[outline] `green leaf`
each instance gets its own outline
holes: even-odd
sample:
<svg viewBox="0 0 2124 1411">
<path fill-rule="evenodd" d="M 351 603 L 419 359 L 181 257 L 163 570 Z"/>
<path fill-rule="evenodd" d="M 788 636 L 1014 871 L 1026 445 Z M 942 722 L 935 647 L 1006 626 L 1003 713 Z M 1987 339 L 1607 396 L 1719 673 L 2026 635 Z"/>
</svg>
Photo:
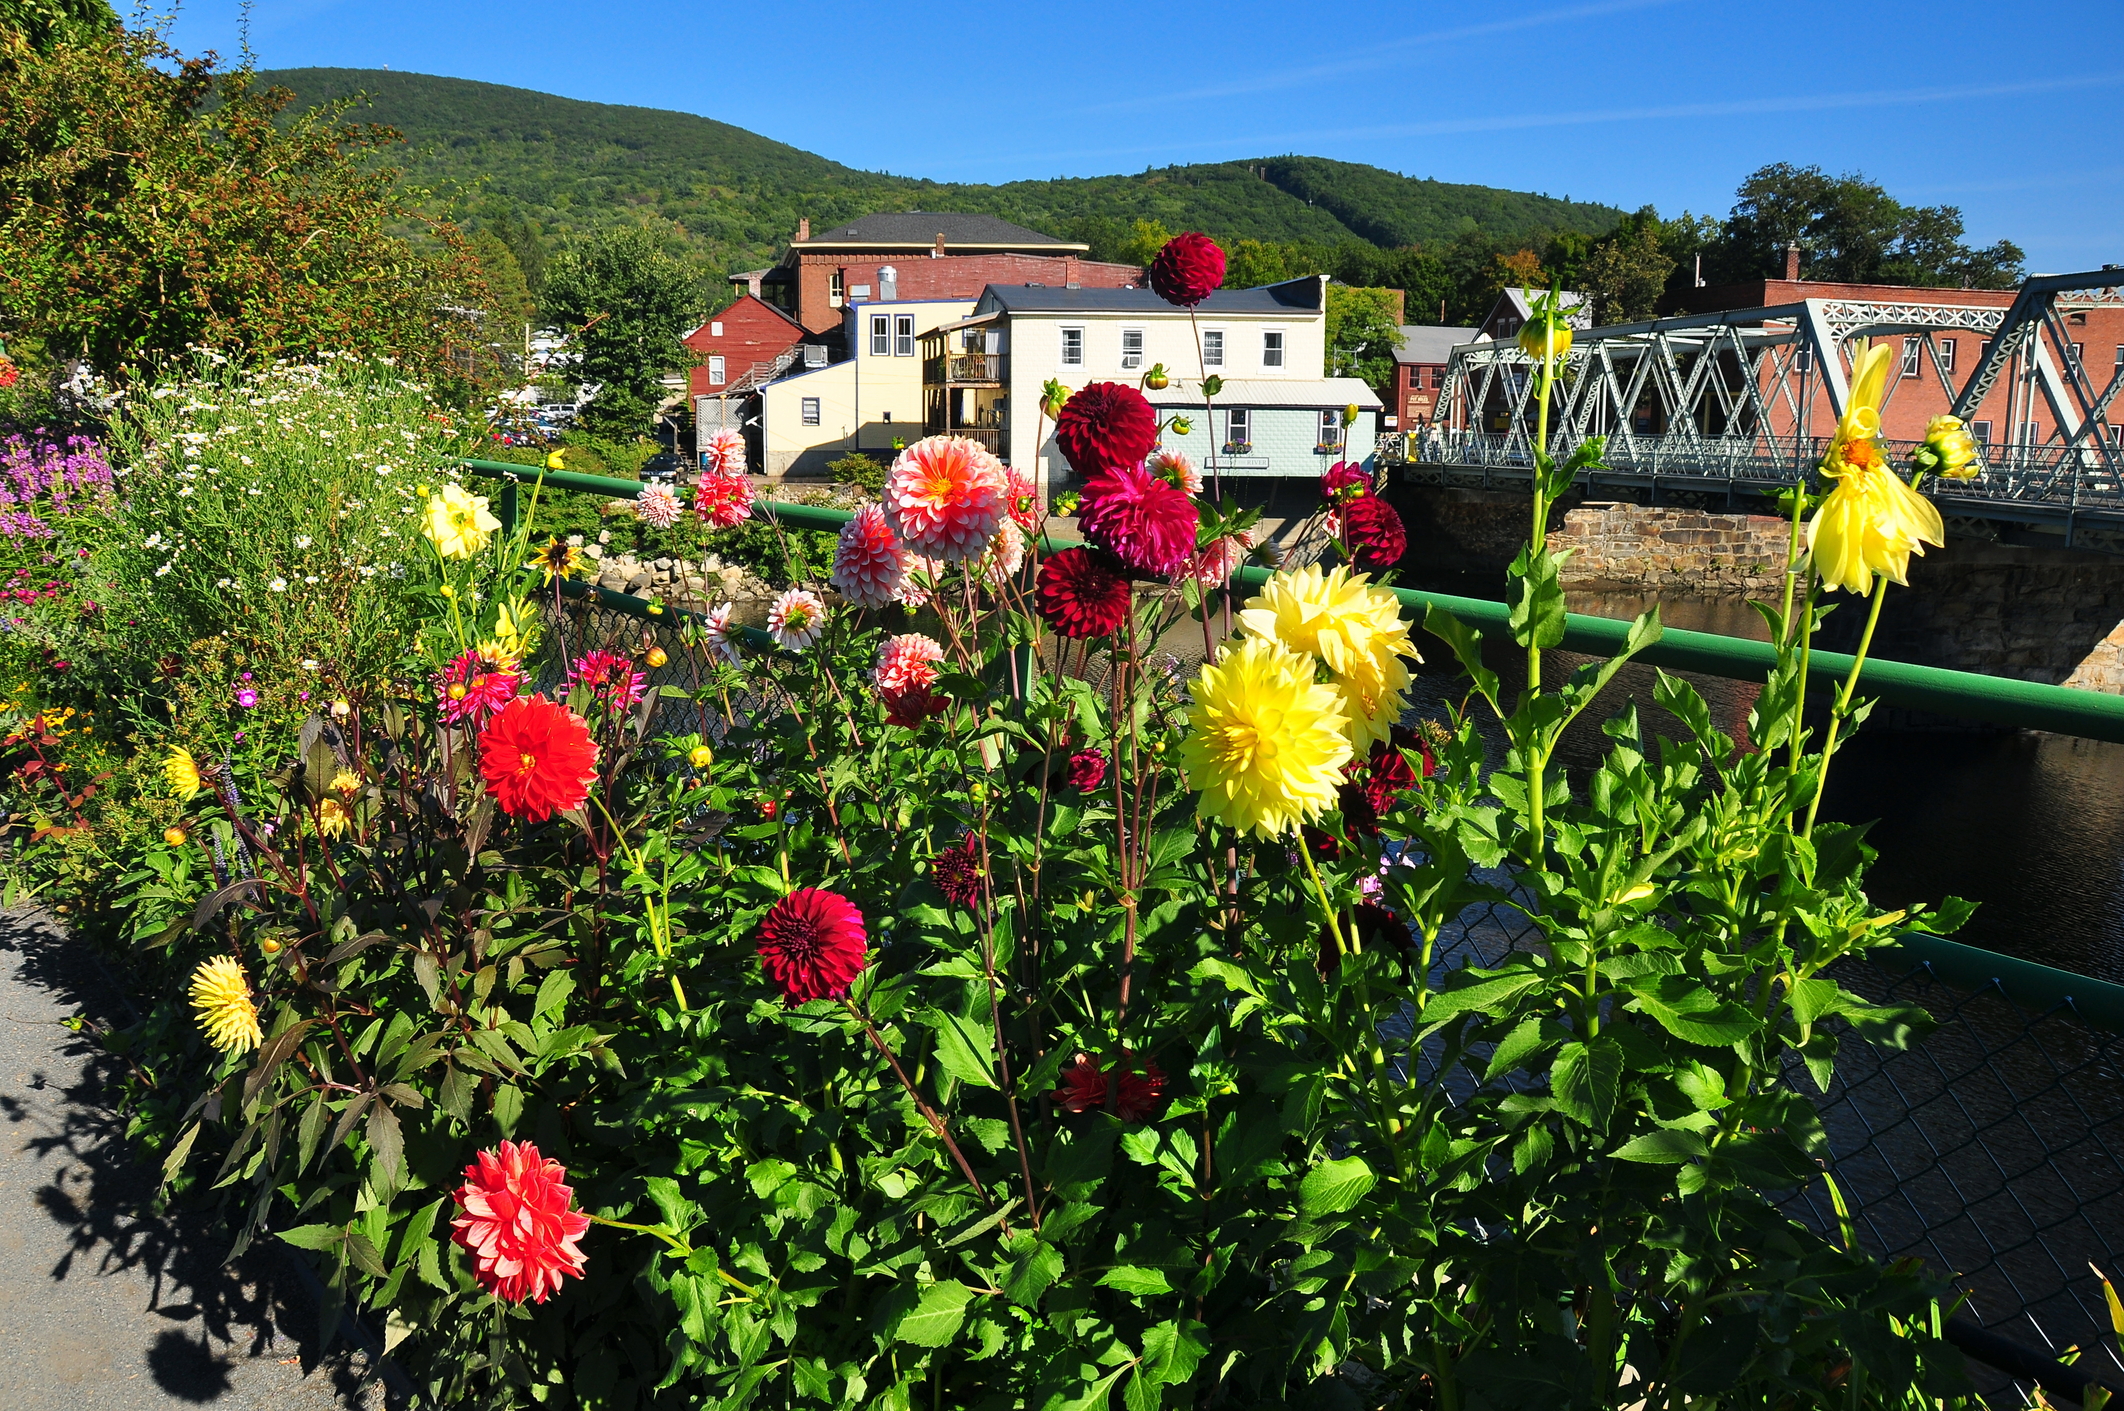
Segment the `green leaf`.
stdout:
<svg viewBox="0 0 2124 1411">
<path fill-rule="evenodd" d="M 400 1184 L 403 1174 L 403 1141 L 399 1121 L 387 1102 L 375 1102 L 369 1110 L 365 1134 L 386 1182 L 394 1188 Z"/>
<path fill-rule="evenodd" d="M 556 968 L 548 973 L 539 986 L 534 1003 L 534 1016 L 542 1016 L 560 1009 L 577 985 L 572 970 L 565 968 Z"/>
<path fill-rule="evenodd" d="M 1604 1130 L 1617 1098 L 1623 1063 L 1622 1049 L 1611 1038 L 1597 1037 L 1590 1044 L 1573 1042 L 1564 1046 L 1551 1073 L 1551 1091 L 1558 1109 L 1584 1126 Z"/>
<path fill-rule="evenodd" d="M 1564 640 L 1566 608 L 1556 560 L 1545 546 L 1524 545 L 1508 570 L 1507 601 L 1509 607 L 1508 624 L 1514 640 L 1521 648 L 1552 649 Z"/>
<path fill-rule="evenodd" d="M 1078 1200 L 1095 1193 L 1111 1171 L 1115 1153 L 1117 1131 L 1110 1121 L 1101 1121 L 1071 1131 L 1068 1142 L 1056 1141 L 1049 1147 L 1048 1178 L 1056 1193 L 1065 1200 Z"/>
<path fill-rule="evenodd" d="M 1446 642 L 1483 697 L 1495 707 L 1498 689 L 1498 676 L 1483 665 L 1480 634 L 1437 604 L 1427 604 L 1424 625 L 1426 631 Z"/>
<path fill-rule="evenodd" d="M 1696 979 L 1683 975 L 1663 975 L 1632 982 L 1633 1006 L 1650 1015 L 1676 1037 L 1690 1043 L 1721 1047 L 1749 1037 L 1761 1026 L 1757 1017 L 1743 1005 L 1722 999 Z"/>
<path fill-rule="evenodd" d="M 1445 991 L 1430 998 L 1422 1016 L 1426 1025 L 1436 1024 L 1470 1011 L 1498 1014 L 1509 1001 L 1541 982 L 1545 976 L 1532 970 L 1522 970 Z"/>
<path fill-rule="evenodd" d="M 1101 1286 L 1113 1288 L 1130 1295 L 1138 1297 L 1169 1294 L 1173 1289 L 1165 1273 L 1160 1269 L 1138 1266 L 1121 1266 L 1106 1271 L 1098 1281 Z"/>
<path fill-rule="evenodd" d="M 503 1138 L 512 1138 L 520 1123 L 523 1109 L 523 1095 L 521 1090 L 512 1084 L 496 1084 L 491 1110 Z"/>
<path fill-rule="evenodd" d="M 1140 1372 L 1158 1385 L 1184 1385 L 1192 1378 L 1208 1347 L 1204 1337 L 1208 1329 L 1202 1324 L 1183 1319 L 1164 1322 L 1145 1331 Z"/>
<path fill-rule="evenodd" d="M 1325 1162 L 1307 1174 L 1300 1187 L 1300 1209 L 1310 1219 L 1346 1212 L 1356 1206 L 1375 1185 L 1376 1177 L 1362 1157 L 1351 1156 Z"/>
<path fill-rule="evenodd" d="M 916 1306 L 903 1317 L 895 1331 L 895 1340 L 910 1345 L 924 1347 L 942 1347 L 950 1342 L 964 1322 L 967 1306 L 974 1296 L 972 1290 L 956 1280 L 941 1280 L 924 1289 Z"/>
<path fill-rule="evenodd" d="M 1642 1163 L 1663 1164 L 1679 1164 L 1708 1155 L 1703 1139 L 1691 1132 L 1676 1130 L 1659 1130 L 1640 1135 L 1615 1150 L 1612 1154 L 1616 1159 Z"/>
<path fill-rule="evenodd" d="M 1787 997 L 1794 1019 L 1804 1025 L 1812 1025 L 1825 1014 L 1835 1012 L 1841 994 L 1840 987 L 1833 981 L 1822 979 L 1813 979 L 1800 982 L 1793 986 Z"/>
<path fill-rule="evenodd" d="M 961 1082 L 992 1089 L 998 1087 L 988 1059 L 994 1048 L 994 1035 L 985 1025 L 930 1007 L 916 1017 L 937 1035 L 936 1056 L 940 1064 Z"/>
<path fill-rule="evenodd" d="M 1041 1294 L 1063 1273 L 1066 1266 L 1062 1253 L 1039 1238 L 1028 1239 L 1024 1248 L 1012 1262 L 1003 1284 L 1004 1295 L 1012 1301 L 1027 1307 L 1036 1306 Z"/>
<path fill-rule="evenodd" d="M 345 1235 L 345 1230 L 338 1225 L 315 1224 L 295 1227 L 278 1232 L 278 1239 L 300 1248 L 321 1252 L 332 1248 L 340 1243 Z"/>
</svg>

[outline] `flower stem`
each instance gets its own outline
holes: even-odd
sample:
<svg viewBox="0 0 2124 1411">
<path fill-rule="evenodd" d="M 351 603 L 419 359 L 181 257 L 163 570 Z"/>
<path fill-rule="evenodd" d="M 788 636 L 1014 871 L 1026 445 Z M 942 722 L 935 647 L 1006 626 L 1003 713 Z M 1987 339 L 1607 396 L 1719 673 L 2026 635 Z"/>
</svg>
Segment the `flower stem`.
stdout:
<svg viewBox="0 0 2124 1411">
<path fill-rule="evenodd" d="M 1536 454 L 1534 461 L 1532 533 L 1529 546 L 1530 557 L 1543 551 L 1546 541 L 1546 527 L 1549 504 L 1547 476 L 1543 461 L 1546 455 L 1555 358 L 1552 334 L 1544 341 L 1537 417 Z M 1529 859 L 1538 867 L 1545 857 L 1545 751 L 1537 744 L 1526 759 L 1531 837 Z M 1527 649 L 1527 697 L 1539 696 L 1541 688 L 1541 649 L 1537 641 L 1531 641 Z"/>
<path fill-rule="evenodd" d="M 1809 806 L 1801 836 L 1810 837 L 1820 803 L 1825 790 L 1828 771 L 1838 744 L 1841 724 L 1846 715 L 1867 657 L 1886 594 L 1887 585 L 1884 575 L 1875 573 L 1873 585 L 1873 600 L 1851 671 L 1845 682 L 1834 710 L 1813 797 Z"/>
<path fill-rule="evenodd" d="M 1358 944 L 1354 929 L 1346 944 L 1339 922 L 1337 909 L 1331 903 L 1301 828 L 1297 836 L 1298 849 L 1305 864 L 1335 943 L 1338 955 L 1356 951 Z"/>
</svg>

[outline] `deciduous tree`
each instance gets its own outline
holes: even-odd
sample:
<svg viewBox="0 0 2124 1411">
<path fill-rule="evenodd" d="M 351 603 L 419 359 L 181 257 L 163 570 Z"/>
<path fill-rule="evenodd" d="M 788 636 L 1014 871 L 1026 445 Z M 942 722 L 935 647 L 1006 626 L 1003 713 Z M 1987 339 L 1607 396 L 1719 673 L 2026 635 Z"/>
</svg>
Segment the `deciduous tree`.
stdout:
<svg viewBox="0 0 2124 1411">
<path fill-rule="evenodd" d="M 652 233 L 636 226 L 598 231 L 557 256 L 547 268 L 544 305 L 580 353 L 582 376 L 602 386 L 585 416 L 590 429 L 609 434 L 640 432 L 658 401 L 660 375 L 685 361 L 680 340 L 700 305 L 693 282 L 682 264 L 665 251 Z"/>
</svg>

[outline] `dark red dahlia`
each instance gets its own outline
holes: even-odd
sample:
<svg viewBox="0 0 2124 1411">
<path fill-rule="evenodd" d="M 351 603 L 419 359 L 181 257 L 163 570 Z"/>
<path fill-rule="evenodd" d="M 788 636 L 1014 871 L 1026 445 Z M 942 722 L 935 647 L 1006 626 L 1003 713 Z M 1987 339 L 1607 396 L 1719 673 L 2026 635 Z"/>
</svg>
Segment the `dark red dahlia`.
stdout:
<svg viewBox="0 0 2124 1411">
<path fill-rule="evenodd" d="M 1351 501 L 1342 509 L 1342 530 L 1344 542 L 1358 566 L 1370 569 L 1387 569 L 1397 564 L 1407 551 L 1407 534 L 1399 514 L 1386 501 L 1375 496 L 1365 495 Z"/>
<path fill-rule="evenodd" d="M 1097 789 L 1103 781 L 1107 770 L 1108 762 L 1103 752 L 1096 750 L 1086 750 L 1073 753 L 1068 761 L 1068 781 L 1072 788 L 1086 792 Z"/>
<path fill-rule="evenodd" d="M 1099 382 L 1089 384 L 1069 398 L 1056 419 L 1056 442 L 1077 474 L 1088 479 L 1111 466 L 1141 464 L 1158 441 L 1158 417 L 1140 391 L 1122 384 Z"/>
<path fill-rule="evenodd" d="M 1036 604 L 1041 617 L 1061 636 L 1079 639 L 1106 636 L 1120 629 L 1131 609 L 1131 591 L 1127 580 L 1095 552 L 1078 546 L 1041 559 L 1035 586 Z"/>
<path fill-rule="evenodd" d="M 1133 1122 L 1145 1120 L 1155 1115 L 1162 1103 L 1162 1094 L 1167 1079 L 1155 1063 L 1146 1063 L 1146 1073 L 1140 1075 L 1132 1071 L 1122 1073 L 1119 1078 L 1116 1111 L 1123 1121 Z"/>
<path fill-rule="evenodd" d="M 1107 1088 L 1106 1077 L 1089 1054 L 1080 1053 L 1062 1074 L 1062 1087 L 1053 1095 L 1056 1102 L 1070 1112 L 1080 1113 L 1104 1107 Z"/>
<path fill-rule="evenodd" d="M 1079 523 L 1089 542 L 1109 552 L 1134 574 L 1162 577 L 1183 568 L 1194 555 L 1199 519 L 1197 509 L 1186 493 L 1138 465 L 1110 467 L 1089 481 L 1082 494 Z"/>
<path fill-rule="evenodd" d="M 1323 475 L 1320 485 L 1323 502 L 1339 504 L 1373 493 L 1372 481 L 1359 463 L 1337 462 Z"/>
<path fill-rule="evenodd" d="M 1110 1078 L 1089 1055 L 1080 1053 L 1062 1075 L 1062 1087 L 1053 1094 L 1054 1100 L 1068 1111 L 1078 1113 L 1103 1109 L 1107 1100 Z M 1115 1102 L 1115 1113 L 1126 1122 L 1139 1122 L 1154 1116 L 1162 1104 L 1166 1077 L 1155 1063 L 1145 1063 L 1145 1072 L 1123 1071 L 1119 1074 Z"/>
<path fill-rule="evenodd" d="M 929 719 L 948 710 L 950 705 L 949 699 L 932 691 L 926 686 L 913 686 L 896 691 L 880 691 L 880 698 L 885 707 L 888 724 L 912 730 L 920 727 Z"/>
<path fill-rule="evenodd" d="M 984 871 L 977 838 L 969 834 L 959 843 L 936 854 L 931 863 L 931 879 L 947 899 L 958 905 L 973 906 L 981 896 Z"/>
<path fill-rule="evenodd" d="M 1152 288 L 1168 302 L 1184 307 L 1196 306 L 1223 285 L 1227 266 L 1226 253 L 1205 234 L 1189 232 L 1173 237 L 1154 258 L 1149 271 Z"/>
<path fill-rule="evenodd" d="M 789 1004 L 841 997 L 865 965 L 867 938 L 862 913 L 842 895 L 805 887 L 777 902 L 760 924 L 758 950 L 767 974 L 782 990 Z"/>
</svg>

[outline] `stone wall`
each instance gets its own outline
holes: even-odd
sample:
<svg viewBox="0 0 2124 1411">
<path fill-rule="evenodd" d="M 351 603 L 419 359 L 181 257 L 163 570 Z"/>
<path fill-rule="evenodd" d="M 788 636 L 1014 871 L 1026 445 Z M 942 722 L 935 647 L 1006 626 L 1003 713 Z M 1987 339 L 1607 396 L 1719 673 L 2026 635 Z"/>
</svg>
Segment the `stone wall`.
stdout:
<svg viewBox="0 0 2124 1411">
<path fill-rule="evenodd" d="M 1562 529 L 1550 532 L 1549 547 L 1558 556 L 1570 551 L 1561 571 L 1566 584 L 1590 584 L 1646 590 L 1685 589 L 1699 592 L 1761 594 L 1780 590 L 1789 542 L 1790 524 L 1777 517 L 1712 513 L 1696 509 L 1589 502 L 1566 512 Z"/>
</svg>

